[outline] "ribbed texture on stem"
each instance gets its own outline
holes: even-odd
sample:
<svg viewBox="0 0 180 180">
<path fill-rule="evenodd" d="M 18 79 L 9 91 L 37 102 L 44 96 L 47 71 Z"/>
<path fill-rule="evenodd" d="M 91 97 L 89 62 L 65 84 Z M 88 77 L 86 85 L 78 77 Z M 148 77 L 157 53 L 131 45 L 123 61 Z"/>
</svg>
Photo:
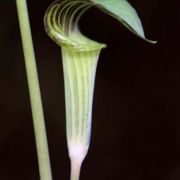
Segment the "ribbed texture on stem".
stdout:
<svg viewBox="0 0 180 180">
<path fill-rule="evenodd" d="M 83 51 L 74 51 L 70 49 L 66 48 L 62 48 L 63 63 L 64 73 L 65 93 L 66 99 L 66 108 L 67 128 L 67 132 L 68 144 L 72 142 L 83 143 L 86 145 L 89 145 L 90 128 L 91 122 L 91 118 L 92 104 L 94 84 L 96 69 L 97 64 L 100 51 L 85 52 Z"/>
<path fill-rule="evenodd" d="M 79 169 L 87 153 L 89 145 L 91 128 L 92 110 L 92 106 L 94 86 L 95 76 L 98 59 L 101 50 L 91 51 L 75 51 L 70 48 L 64 48 L 63 46 L 62 51 L 63 62 L 64 76 L 65 89 L 66 107 L 66 120 L 67 138 L 68 144 L 69 154 L 71 161 L 72 166 L 71 168 L 73 174 L 76 174 L 74 168 Z"/>
</svg>

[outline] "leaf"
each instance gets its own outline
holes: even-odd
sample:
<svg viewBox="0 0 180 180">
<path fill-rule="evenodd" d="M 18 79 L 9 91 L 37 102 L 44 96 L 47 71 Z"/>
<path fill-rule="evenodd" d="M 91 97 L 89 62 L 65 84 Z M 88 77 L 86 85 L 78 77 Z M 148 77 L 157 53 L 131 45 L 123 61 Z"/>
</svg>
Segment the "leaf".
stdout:
<svg viewBox="0 0 180 180">
<path fill-rule="evenodd" d="M 123 25 L 136 35 L 145 40 L 151 43 L 156 43 L 156 41 L 153 41 L 146 39 L 144 33 L 141 21 L 135 9 L 125 0 L 91 0 L 95 5 L 96 6 L 107 14 L 113 17 L 123 24 Z"/>
<path fill-rule="evenodd" d="M 157 42 L 146 39 L 144 33 L 142 25 L 137 13 L 133 7 L 125 0 L 62 0 L 64 1 L 55 0 L 49 7 L 46 12 L 44 20 L 45 25 L 45 29 L 48 35 L 59 45 L 66 45 L 73 48 L 77 49 L 86 50 L 92 50 L 101 48 L 105 47 L 105 45 L 94 41 L 82 35 L 78 27 L 78 21 L 85 11 L 94 6 L 98 8 L 116 19 L 132 32 L 139 37 L 151 43 L 155 43 Z"/>
<path fill-rule="evenodd" d="M 78 23 L 80 18 L 84 13 L 86 11 L 93 6 L 94 6 L 94 3 L 88 0 L 66 0 L 60 1 L 55 0 L 57 1 L 52 2 L 48 8 L 45 14 L 44 20 L 45 30 L 46 32 L 54 42 L 61 46 L 64 46 L 72 48 L 75 50 L 88 51 L 94 51 L 99 50 L 106 47 L 106 45 L 102 43 L 99 43 L 95 41 L 90 39 L 82 34 L 79 29 L 78 27 Z"/>
</svg>

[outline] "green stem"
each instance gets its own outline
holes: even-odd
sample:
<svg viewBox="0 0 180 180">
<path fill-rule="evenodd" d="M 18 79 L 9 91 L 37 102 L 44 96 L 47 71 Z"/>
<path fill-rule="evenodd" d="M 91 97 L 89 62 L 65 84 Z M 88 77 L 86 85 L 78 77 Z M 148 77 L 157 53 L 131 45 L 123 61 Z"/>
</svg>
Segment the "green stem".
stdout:
<svg viewBox="0 0 180 180">
<path fill-rule="evenodd" d="M 71 175 L 70 180 L 79 180 L 80 178 L 80 174 L 82 162 L 76 162 L 76 160 L 71 159 Z"/>
<path fill-rule="evenodd" d="M 46 132 L 44 118 L 42 103 L 39 84 L 36 65 L 35 57 L 32 39 L 29 20 L 27 6 L 26 0 L 16 0 L 18 14 L 20 27 L 23 46 L 27 76 L 29 89 L 31 105 L 33 120 L 37 150 L 39 168 L 40 178 L 42 180 L 52 180 L 52 176 L 51 171 L 49 154 L 48 147 Z"/>
<path fill-rule="evenodd" d="M 97 63 L 101 48 L 93 51 L 77 51 L 72 49 L 68 47 L 62 47 L 62 53 L 64 76 L 65 89 L 66 101 L 66 127 L 68 147 L 71 164 L 71 180 L 79 180 L 80 172 L 83 161 L 86 156 L 89 146 L 90 140 L 92 113 L 92 107 L 94 86 L 96 69 Z"/>
</svg>

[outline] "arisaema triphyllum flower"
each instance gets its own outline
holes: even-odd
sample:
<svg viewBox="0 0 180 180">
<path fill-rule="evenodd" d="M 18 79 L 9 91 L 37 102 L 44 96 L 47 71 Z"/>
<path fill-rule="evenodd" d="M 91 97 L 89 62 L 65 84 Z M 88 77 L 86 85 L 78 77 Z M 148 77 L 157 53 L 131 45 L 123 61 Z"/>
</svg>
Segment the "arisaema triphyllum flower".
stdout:
<svg viewBox="0 0 180 180">
<path fill-rule="evenodd" d="M 145 38 L 141 22 L 134 8 L 125 0 L 64 0 L 62 1 L 54 1 L 49 7 L 46 12 L 44 20 L 46 33 L 61 47 L 63 65 L 65 89 L 66 113 L 66 124 L 67 140 L 69 155 L 71 162 L 71 180 L 75 180 L 79 179 L 80 168 L 89 148 L 91 130 L 92 108 L 94 86 L 97 63 L 101 50 L 107 46 L 105 44 L 97 42 L 86 37 L 80 32 L 78 25 L 79 20 L 85 11 L 92 7 L 96 7 L 116 19 L 128 29 L 136 35 L 148 42 L 156 43 Z"/>
</svg>

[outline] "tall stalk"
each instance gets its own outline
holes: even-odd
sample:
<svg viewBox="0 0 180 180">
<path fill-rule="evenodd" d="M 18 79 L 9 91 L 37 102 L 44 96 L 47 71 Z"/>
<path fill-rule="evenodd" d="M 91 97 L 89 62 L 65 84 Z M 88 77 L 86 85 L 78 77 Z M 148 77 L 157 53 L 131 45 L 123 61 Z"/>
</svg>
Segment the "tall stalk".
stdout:
<svg viewBox="0 0 180 180">
<path fill-rule="evenodd" d="M 25 60 L 25 64 L 27 76 L 29 90 L 31 106 L 32 111 L 33 121 L 35 136 L 37 150 L 38 160 L 40 179 L 43 180 L 52 180 L 52 176 L 51 171 L 49 154 L 48 147 L 46 132 L 44 118 L 42 103 L 39 84 L 38 76 L 37 72 L 36 63 L 33 45 L 32 38 L 28 13 L 26 0 L 16 0 L 19 21 L 24 54 Z"/>
</svg>

